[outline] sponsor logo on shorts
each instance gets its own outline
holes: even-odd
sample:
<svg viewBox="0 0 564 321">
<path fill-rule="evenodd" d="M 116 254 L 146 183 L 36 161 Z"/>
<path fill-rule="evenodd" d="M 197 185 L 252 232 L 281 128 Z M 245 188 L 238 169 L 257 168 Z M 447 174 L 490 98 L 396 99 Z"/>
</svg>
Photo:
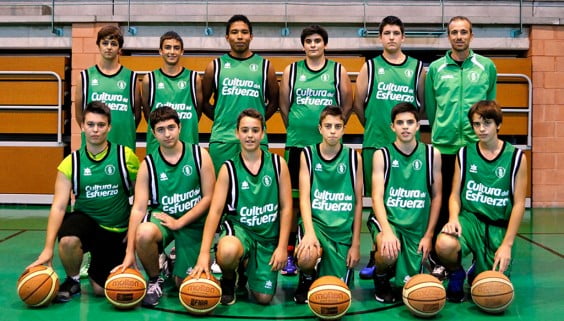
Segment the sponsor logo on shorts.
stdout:
<svg viewBox="0 0 564 321">
<path fill-rule="evenodd" d="M 265 282 L 265 286 L 263 286 L 267 289 L 272 289 L 273 285 L 272 281 L 270 280 L 268 280 Z"/>
</svg>

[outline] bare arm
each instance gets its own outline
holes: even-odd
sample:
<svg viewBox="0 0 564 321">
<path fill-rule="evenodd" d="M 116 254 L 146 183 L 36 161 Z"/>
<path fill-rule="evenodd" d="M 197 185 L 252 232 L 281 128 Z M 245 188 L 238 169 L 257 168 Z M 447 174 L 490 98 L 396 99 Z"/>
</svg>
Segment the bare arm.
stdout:
<svg viewBox="0 0 564 321">
<path fill-rule="evenodd" d="M 79 126 L 80 127 L 82 123 L 83 113 L 83 100 L 84 102 L 82 83 L 82 73 L 80 73 L 80 78 L 76 85 L 75 98 L 75 119 Z"/>
<path fill-rule="evenodd" d="M 279 87 L 274 68 L 272 64 L 270 64 L 267 73 L 267 85 L 266 92 L 267 104 L 265 112 L 265 120 L 267 120 L 278 110 L 279 96 Z"/>
<path fill-rule="evenodd" d="M 62 223 L 70 197 L 70 193 L 72 186 L 71 182 L 60 170 L 57 174 L 55 185 L 54 198 L 51 207 L 48 219 L 45 242 L 44 248 L 38 258 L 26 268 L 27 269 L 37 265 L 46 264 L 50 266 L 52 265 L 52 261 L 57 234 Z"/>
<path fill-rule="evenodd" d="M 525 203 L 527 184 L 527 163 L 525 155 L 523 155 L 519 168 L 516 175 L 513 207 L 511 212 L 507 229 L 502 243 L 495 253 L 493 269 L 496 270 L 498 267 L 500 272 L 504 272 L 508 267 L 511 261 L 511 251 L 514 241 L 516 235 L 524 214 L 525 208 Z"/>
<path fill-rule="evenodd" d="M 290 105 L 290 86 L 289 82 L 290 72 L 290 64 L 284 70 L 280 86 L 279 99 L 279 103 L 280 113 L 283 121 L 286 128 L 288 128 L 288 120 Z"/>
<path fill-rule="evenodd" d="M 341 106 L 346 120 L 348 120 L 352 111 L 353 97 L 353 92 L 350 79 L 347 72 L 346 68 L 343 66 L 341 66 L 340 85 Z"/>
<path fill-rule="evenodd" d="M 145 118 L 147 122 L 148 123 L 150 111 L 151 111 L 151 106 L 149 106 L 149 95 L 150 91 L 149 84 L 149 76 L 147 73 L 143 78 L 142 84 L 140 87 L 140 92 L 142 107 L 143 113 Z"/>
<path fill-rule="evenodd" d="M 360 259 L 360 237 L 362 221 L 362 213 L 363 203 L 362 199 L 363 193 L 363 175 L 362 160 L 361 156 L 357 153 L 358 158 L 357 163 L 357 168 L 355 190 L 355 206 L 354 210 L 353 233 L 352 243 L 347 256 L 347 267 L 352 268 L 357 265 Z"/>
<path fill-rule="evenodd" d="M 292 196 L 290 174 L 286 162 L 283 158 L 280 158 L 281 171 L 280 174 L 279 192 L 280 208 L 279 206 L 280 220 L 280 231 L 278 245 L 273 254 L 269 263 L 272 271 L 277 271 L 281 269 L 285 266 L 287 257 L 287 249 L 290 230 L 293 216 L 292 209 Z"/>
<path fill-rule="evenodd" d="M 199 120 L 201 116 L 203 108 L 203 99 L 202 84 L 202 80 L 200 76 L 201 75 L 196 75 L 196 86 L 195 90 L 196 94 L 196 103 L 195 101 L 196 106 L 196 110 Z"/>
<path fill-rule="evenodd" d="M 442 232 L 450 235 L 459 237 L 462 232 L 461 227 L 459 221 L 459 215 L 461 208 L 461 201 L 460 197 L 461 185 L 461 180 L 460 175 L 461 171 L 459 163 L 458 156 L 455 163 L 455 167 L 454 174 L 452 180 L 452 190 L 449 199 L 449 220 L 447 224 L 443 227 Z M 448 177 L 443 179 L 449 179 Z"/>
<path fill-rule="evenodd" d="M 364 127 L 365 123 L 365 118 L 364 114 L 365 102 L 368 88 L 368 83 L 367 64 L 365 63 L 361 69 L 356 81 L 355 91 L 354 98 L 353 107 L 353 111 L 356 113 L 359 120 Z"/>
<path fill-rule="evenodd" d="M 299 190 L 300 214 L 302 219 L 302 223 L 304 227 L 304 234 L 302 239 L 296 249 L 296 256 L 300 258 L 302 251 L 317 250 L 319 254 L 320 244 L 317 238 L 313 227 L 311 205 L 310 191 L 311 189 L 310 177 L 304 152 L 302 150 L 300 157 L 299 180 Z"/>
<path fill-rule="evenodd" d="M 417 98 L 420 103 L 419 109 L 424 111 L 425 101 L 425 88 L 426 70 L 423 68 L 419 77 L 418 83 L 417 94 Z"/>
<path fill-rule="evenodd" d="M 217 99 L 217 97 L 214 97 L 214 103 L 211 103 L 210 101 L 214 92 L 214 64 L 212 60 L 206 68 L 202 81 L 202 97 L 203 101 L 202 106 L 202 110 L 205 115 L 212 120 L 214 119 L 214 112 L 215 102 Z"/>
<path fill-rule="evenodd" d="M 135 119 L 135 127 L 137 128 L 142 118 L 142 102 L 139 80 L 138 76 L 140 75 L 136 74 L 131 85 L 135 87 L 133 88 L 134 92 L 134 99 L 133 104 L 132 106 Z"/>
</svg>

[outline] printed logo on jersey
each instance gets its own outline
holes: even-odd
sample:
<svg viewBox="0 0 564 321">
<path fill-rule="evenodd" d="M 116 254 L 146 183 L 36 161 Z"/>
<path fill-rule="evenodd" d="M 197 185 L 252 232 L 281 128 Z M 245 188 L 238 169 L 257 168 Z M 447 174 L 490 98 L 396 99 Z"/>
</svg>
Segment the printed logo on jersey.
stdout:
<svg viewBox="0 0 564 321">
<path fill-rule="evenodd" d="M 422 164 L 421 160 L 415 160 L 412 164 L 412 166 L 414 170 L 418 171 L 422 168 Z"/>
<path fill-rule="evenodd" d="M 121 80 L 120 79 L 117 83 L 117 87 L 123 90 L 124 89 L 125 89 L 127 85 L 125 81 Z"/>
<path fill-rule="evenodd" d="M 505 176 L 506 170 L 506 169 L 502 167 L 498 167 L 495 169 L 495 173 L 498 178 L 503 178 Z"/>
<path fill-rule="evenodd" d="M 318 162 L 315 166 L 315 169 L 313 170 L 318 171 L 320 172 L 323 171 L 322 165 L 319 163 Z"/>
<path fill-rule="evenodd" d="M 478 171 L 477 165 L 473 164 L 470 167 L 469 172 L 473 173 L 477 173 Z"/>
<path fill-rule="evenodd" d="M 157 86 L 157 89 L 164 89 L 165 87 L 164 83 L 163 82 L 159 82 Z"/>
<path fill-rule="evenodd" d="M 411 78 L 413 75 L 414 74 L 412 70 L 405 70 L 404 74 L 405 74 L 406 77 Z"/>
<path fill-rule="evenodd" d="M 225 70 L 226 69 L 230 69 L 231 67 L 231 66 L 230 62 L 226 62 L 224 65 Z"/>
<path fill-rule="evenodd" d="M 392 167 L 395 168 L 399 168 L 399 164 L 398 160 L 393 160 L 392 163 Z"/>
<path fill-rule="evenodd" d="M 245 206 L 241 208 L 239 212 L 240 216 L 240 223 L 249 227 L 258 226 L 265 224 L 269 224 L 275 222 L 278 216 L 278 204 L 274 203 L 270 203 L 259 206 L 255 205 L 250 207 Z"/>
<path fill-rule="evenodd" d="M 256 64 L 250 64 L 249 66 L 249 70 L 254 71 L 252 72 L 256 72 L 258 69 L 258 65 Z"/>
<path fill-rule="evenodd" d="M 419 190 L 414 190 L 406 189 L 402 187 L 397 188 L 391 187 L 388 193 L 386 200 L 386 206 L 389 207 L 401 208 L 412 209 L 421 209 L 425 207 L 425 201 L 427 197 L 427 192 Z"/>
<path fill-rule="evenodd" d="M 272 289 L 273 285 L 271 280 L 267 280 L 265 283 L 265 284 L 264 288 L 268 289 Z"/>
<path fill-rule="evenodd" d="M 383 68 L 379 68 L 378 71 L 379 76 L 380 75 L 384 75 L 385 73 L 385 69 Z"/>
<path fill-rule="evenodd" d="M 161 173 L 159 179 L 161 180 L 159 181 L 164 181 L 168 180 L 168 175 L 167 177 L 166 173 L 162 172 L 164 173 Z"/>
<path fill-rule="evenodd" d="M 352 211 L 354 202 L 353 195 L 347 195 L 346 193 L 340 192 L 335 193 L 324 190 L 322 191 L 316 188 L 312 194 L 312 200 L 311 205 L 312 209 L 316 210 L 334 212 L 347 212 Z"/>
<path fill-rule="evenodd" d="M 182 80 L 178 82 L 177 85 L 180 90 L 181 88 L 181 90 L 186 88 L 187 84 L 187 82 L 183 80 Z"/>
<path fill-rule="evenodd" d="M 300 75 L 299 80 L 299 81 L 304 82 L 308 79 L 307 78 L 304 74 Z"/>
<path fill-rule="evenodd" d="M 185 165 L 182 169 L 183 174 L 186 176 L 191 176 L 193 171 L 191 166 L 189 165 Z"/>
<path fill-rule="evenodd" d="M 91 169 L 89 168 L 85 168 L 83 172 L 83 175 L 86 176 L 91 176 L 92 174 Z"/>
<path fill-rule="evenodd" d="M 249 189 L 249 185 L 247 181 L 243 181 L 241 185 L 241 189 L 243 190 L 247 190 Z"/>
<path fill-rule="evenodd" d="M 480 76 L 477 72 L 473 71 L 468 74 L 468 79 L 472 82 L 477 82 L 479 80 Z"/>
<path fill-rule="evenodd" d="M 226 77 L 222 80 L 221 87 L 221 94 L 225 96 L 242 96 L 258 98 L 260 95 L 261 84 L 254 81 L 245 79 L 233 78 Z"/>
<path fill-rule="evenodd" d="M 99 84 L 99 83 L 98 79 L 94 78 L 93 80 L 92 78 L 91 85 L 94 86 L 98 86 Z"/>
<path fill-rule="evenodd" d="M 265 175 L 264 177 L 263 175 L 262 182 L 265 187 L 267 187 L 271 186 L 272 182 L 272 178 L 268 175 Z"/>
<path fill-rule="evenodd" d="M 108 165 L 104 168 L 104 172 L 109 176 L 115 175 L 114 174 L 116 171 L 115 167 L 113 167 L 115 166 L 110 164 Z"/>
<path fill-rule="evenodd" d="M 324 82 L 325 82 L 329 81 L 329 77 L 330 78 L 328 74 L 324 74 L 321 76 L 321 80 Z"/>
<path fill-rule="evenodd" d="M 454 76 L 450 74 L 446 74 L 448 75 L 443 75 L 439 78 L 442 80 L 447 79 L 454 79 Z"/>
<path fill-rule="evenodd" d="M 474 202 L 480 203 L 486 205 L 496 207 L 504 207 L 508 205 L 510 191 L 505 189 L 491 187 L 475 181 L 471 179 L 467 182 L 466 186 L 466 190 L 464 194 L 464 198 L 469 201 Z"/>
<path fill-rule="evenodd" d="M 347 167 L 344 163 L 340 163 L 337 168 L 337 172 L 340 174 L 344 174 L 346 171 Z"/>
<path fill-rule="evenodd" d="M 103 197 L 110 197 L 118 194 L 119 192 L 119 188 L 118 184 L 106 184 L 102 185 L 98 184 L 93 184 L 95 185 L 88 185 L 85 187 L 86 197 L 88 199 Z"/>
<path fill-rule="evenodd" d="M 174 193 L 171 195 L 163 195 L 160 200 L 160 202 L 163 211 L 171 215 L 180 214 L 186 212 L 195 206 L 201 199 L 201 191 L 199 185 L 193 189 L 186 192 L 180 193 Z"/>
<path fill-rule="evenodd" d="M 376 86 L 377 90 L 376 95 L 376 99 L 383 100 L 391 101 L 408 102 L 412 103 L 415 99 L 414 96 L 414 89 L 410 88 L 410 86 L 395 83 L 391 82 L 378 82 Z"/>
</svg>

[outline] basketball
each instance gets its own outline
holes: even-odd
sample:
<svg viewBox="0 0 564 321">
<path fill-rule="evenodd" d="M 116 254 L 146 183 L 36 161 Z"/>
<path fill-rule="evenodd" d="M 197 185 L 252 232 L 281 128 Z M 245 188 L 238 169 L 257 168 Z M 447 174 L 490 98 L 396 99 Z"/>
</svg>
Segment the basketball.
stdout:
<svg viewBox="0 0 564 321">
<path fill-rule="evenodd" d="M 340 279 L 334 276 L 323 276 L 314 281 L 309 290 L 308 295 L 308 305 L 312 312 L 321 319 L 326 320 L 330 320 L 337 319 L 343 316 L 351 306 L 351 293 L 347 285 Z"/>
<path fill-rule="evenodd" d="M 218 280 L 211 274 L 208 280 L 203 273 L 202 277 L 198 279 L 188 275 L 183 281 L 179 289 L 179 298 L 181 303 L 187 310 L 190 314 L 197 315 L 202 315 L 210 313 L 215 309 L 220 302 L 221 296 L 222 294 L 220 285 Z"/>
<path fill-rule="evenodd" d="M 404 286 L 402 293 L 403 302 L 412 314 L 419 317 L 431 317 L 439 313 L 444 307 L 446 300 L 446 291 L 440 280 L 430 274 L 417 274 L 410 278 L 408 282 Z"/>
<path fill-rule="evenodd" d="M 127 268 L 124 272 L 116 271 L 110 274 L 105 282 L 104 291 L 105 295 L 109 302 L 119 309 L 127 309 L 135 307 L 144 298 L 146 291 L 146 282 L 140 272 L 132 268 Z"/>
<path fill-rule="evenodd" d="M 31 307 L 40 307 L 48 305 L 55 297 L 59 288 L 59 278 L 53 269 L 47 266 L 39 265 L 40 266 L 35 266 L 25 271 L 19 278 L 17 282 L 17 291 L 20 298 L 25 304 Z"/>
<path fill-rule="evenodd" d="M 486 312 L 495 314 L 504 312 L 512 302 L 514 297 L 514 289 L 512 284 L 507 276 L 500 272 L 490 270 L 478 274 L 472 284 L 471 291 L 471 295 L 474 302 L 479 308 Z"/>
</svg>

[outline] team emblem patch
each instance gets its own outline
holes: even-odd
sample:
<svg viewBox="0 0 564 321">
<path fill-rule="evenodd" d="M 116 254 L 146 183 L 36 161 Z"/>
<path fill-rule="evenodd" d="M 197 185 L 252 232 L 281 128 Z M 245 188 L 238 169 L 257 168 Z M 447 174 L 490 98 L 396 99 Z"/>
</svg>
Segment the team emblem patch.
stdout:
<svg viewBox="0 0 564 321">
<path fill-rule="evenodd" d="M 325 74 L 324 73 L 321 77 L 321 80 L 325 82 L 329 81 L 329 75 Z"/>
<path fill-rule="evenodd" d="M 272 183 L 272 178 L 270 176 L 266 175 L 264 177 L 263 175 L 262 181 L 263 185 L 267 187 L 269 187 Z"/>
<path fill-rule="evenodd" d="M 344 163 L 340 163 L 338 166 L 337 171 L 340 174 L 344 174 L 347 168 L 347 167 Z"/>
<path fill-rule="evenodd" d="M 411 78 L 413 75 L 413 71 L 411 70 L 405 70 L 404 74 L 405 74 L 406 77 Z"/>
<path fill-rule="evenodd" d="M 183 174 L 186 176 L 190 176 L 192 175 L 192 171 L 193 171 L 191 166 L 189 165 L 185 165 L 182 169 Z"/>
<path fill-rule="evenodd" d="M 258 65 L 256 64 L 250 64 L 249 67 L 250 70 L 254 72 L 256 72 L 258 69 Z"/>
<path fill-rule="evenodd" d="M 177 85 L 179 89 L 185 89 L 187 85 L 186 81 L 182 80 L 180 81 L 179 81 Z"/>
<path fill-rule="evenodd" d="M 104 172 L 109 176 L 115 175 L 114 174 L 116 170 L 114 166 L 110 164 L 111 165 L 107 165 L 104 169 Z"/>
<path fill-rule="evenodd" d="M 474 71 L 469 73 L 468 78 L 471 82 L 477 82 L 479 80 L 480 76 L 478 73 Z"/>
<path fill-rule="evenodd" d="M 419 160 L 415 160 L 412 164 L 414 170 L 415 170 L 419 171 L 422 167 L 422 162 Z"/>
<path fill-rule="evenodd" d="M 495 173 L 498 178 L 503 178 L 505 176 L 506 170 L 506 169 L 502 167 L 498 167 L 495 169 Z"/>
<path fill-rule="evenodd" d="M 121 80 L 120 79 L 117 83 L 117 87 L 120 89 L 122 89 L 122 90 L 126 88 L 127 85 L 125 81 Z"/>
</svg>

